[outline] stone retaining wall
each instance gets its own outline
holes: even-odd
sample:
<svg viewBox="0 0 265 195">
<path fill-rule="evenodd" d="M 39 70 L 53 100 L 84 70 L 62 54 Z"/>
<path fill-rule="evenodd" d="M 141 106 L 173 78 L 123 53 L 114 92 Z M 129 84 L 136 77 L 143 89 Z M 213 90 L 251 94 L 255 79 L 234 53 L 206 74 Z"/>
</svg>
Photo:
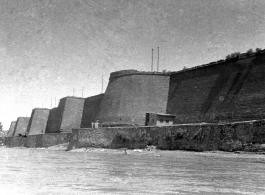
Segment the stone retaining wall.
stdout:
<svg viewBox="0 0 265 195">
<path fill-rule="evenodd" d="M 184 150 L 201 151 L 218 150 L 229 151 L 242 150 L 250 144 L 258 143 L 259 144 L 265 143 L 265 120 L 258 121 L 239 122 L 224 124 L 190 124 L 159 127 L 138 127 L 116 128 L 108 128 L 94 129 L 90 128 L 84 129 L 74 129 L 71 136 L 68 149 L 69 151 L 73 148 L 91 147 L 106 148 L 129 148 L 133 149 L 140 148 L 145 148 L 149 145 L 155 145 L 158 149 L 173 150 Z"/>
<path fill-rule="evenodd" d="M 6 137 L 5 140 L 5 145 L 8 147 L 20 147 L 37 148 L 48 147 L 52 146 L 69 142 L 70 137 L 70 133 L 55 133 L 51 134 L 44 134 L 34 135 L 30 135 L 26 137 Z"/>
</svg>

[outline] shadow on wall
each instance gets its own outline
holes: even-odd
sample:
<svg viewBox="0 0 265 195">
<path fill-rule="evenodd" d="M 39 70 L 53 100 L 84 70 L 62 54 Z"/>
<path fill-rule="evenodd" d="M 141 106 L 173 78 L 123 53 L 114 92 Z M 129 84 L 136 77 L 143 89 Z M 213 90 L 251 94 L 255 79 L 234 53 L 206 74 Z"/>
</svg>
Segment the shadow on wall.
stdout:
<svg viewBox="0 0 265 195">
<path fill-rule="evenodd" d="M 265 103 L 261 100 L 265 98 L 265 77 L 261 75 L 265 72 L 265 54 L 258 54 L 260 55 L 253 56 L 235 61 L 229 62 L 221 62 L 221 63 L 209 66 L 199 67 L 182 72 L 172 73 L 170 79 L 169 95 L 167 107 L 167 113 L 176 115 L 175 123 L 208 122 L 232 121 L 260 119 L 265 118 Z"/>
</svg>

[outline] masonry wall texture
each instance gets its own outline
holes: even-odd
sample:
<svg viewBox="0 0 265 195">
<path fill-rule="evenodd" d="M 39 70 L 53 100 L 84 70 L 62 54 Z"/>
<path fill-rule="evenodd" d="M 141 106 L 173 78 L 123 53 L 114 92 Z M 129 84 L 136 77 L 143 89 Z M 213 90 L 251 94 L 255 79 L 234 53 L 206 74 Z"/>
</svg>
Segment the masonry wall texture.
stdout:
<svg viewBox="0 0 265 195">
<path fill-rule="evenodd" d="M 52 133 L 67 132 L 71 132 L 72 128 L 80 128 L 82 119 L 83 109 L 85 100 L 84 98 L 72 97 L 65 97 L 61 99 L 60 100 L 58 107 L 51 110 L 49 115 L 48 122 L 45 133 Z"/>
<path fill-rule="evenodd" d="M 15 128 L 13 136 L 26 135 L 26 132 L 29 121 L 30 118 L 28 117 L 18 117 Z"/>
<path fill-rule="evenodd" d="M 257 119 L 261 119 L 265 117 L 265 63 L 265 53 L 261 53 L 254 56 L 241 59 L 236 61 L 224 62 L 214 65 L 205 66 L 194 68 L 190 70 L 172 73 L 170 77 L 170 85 L 167 109 L 167 113 L 176 115 L 174 123 L 210 122 L 248 120 Z"/>
<path fill-rule="evenodd" d="M 60 126 L 60 122 L 59 115 L 57 113 L 57 107 L 53 108 L 50 110 L 47 123 L 45 133 L 52 133 L 59 132 Z"/>
<path fill-rule="evenodd" d="M 110 80 L 107 88 L 103 98 L 101 102 L 99 111 L 97 117 L 101 122 L 109 124 L 130 124 L 145 125 L 145 116 L 147 112 L 154 112 L 165 113 L 167 104 L 169 85 L 169 76 L 162 74 L 148 73 L 140 72 L 133 70 L 123 71 L 115 72 L 110 75 Z"/>
<path fill-rule="evenodd" d="M 12 121 L 10 125 L 9 131 L 7 133 L 7 137 L 12 137 L 13 136 L 16 124 L 16 121 Z"/>
<path fill-rule="evenodd" d="M 27 129 L 27 134 L 30 135 L 34 135 L 41 134 L 45 133 L 45 131 L 47 124 L 48 119 L 50 110 L 49 109 L 41 108 L 35 108 L 34 110 L 33 108 L 31 115 Z"/>
<path fill-rule="evenodd" d="M 53 133 L 51 134 L 44 134 L 34 135 L 30 135 L 26 137 L 6 137 L 5 140 L 5 145 L 8 147 L 20 147 L 37 148 L 48 147 L 69 142 L 70 137 L 70 133 Z"/>
<path fill-rule="evenodd" d="M 129 148 L 133 149 L 138 148 L 145 148 L 149 145 L 155 145 L 158 149 L 177 150 L 186 150 L 199 151 L 220 150 L 226 151 L 245 150 L 249 144 L 257 143 L 256 144 L 265 142 L 265 134 L 264 130 L 265 124 L 265 120 L 259 120 L 261 121 L 256 121 L 222 124 L 197 124 L 181 125 L 158 127 L 151 126 L 147 127 L 130 127 L 124 128 L 118 127 L 114 128 L 90 129 L 74 129 L 69 142 L 68 151 L 74 148 L 91 147 L 114 148 Z"/>
<path fill-rule="evenodd" d="M 98 113 L 100 104 L 104 95 L 105 94 L 100 94 L 98 95 L 86 98 L 84 104 L 83 112 L 82 117 L 81 128 L 89 128 L 91 127 L 91 123 L 96 121 L 97 120 L 96 117 Z"/>
</svg>

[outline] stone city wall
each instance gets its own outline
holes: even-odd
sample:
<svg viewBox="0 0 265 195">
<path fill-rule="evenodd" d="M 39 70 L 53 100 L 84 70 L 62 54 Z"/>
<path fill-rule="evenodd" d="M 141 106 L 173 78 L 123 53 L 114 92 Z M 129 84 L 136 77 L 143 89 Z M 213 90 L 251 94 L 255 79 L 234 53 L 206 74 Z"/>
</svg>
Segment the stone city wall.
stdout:
<svg viewBox="0 0 265 195">
<path fill-rule="evenodd" d="M 134 71 L 128 71 L 121 71 L 115 72 L 111 74 L 109 83 L 103 98 L 101 102 L 98 114 L 96 118 L 100 120 L 101 122 L 109 124 L 130 124 L 145 125 L 145 116 L 147 112 L 154 112 L 165 113 L 167 104 L 169 85 L 169 76 L 164 74 L 149 73 Z"/>
<path fill-rule="evenodd" d="M 18 117 L 14 131 L 13 136 L 23 136 L 27 133 L 26 132 L 28 126 L 29 120 L 31 118 L 27 117 Z"/>
<path fill-rule="evenodd" d="M 232 61 L 226 61 L 206 66 L 201 66 L 174 73 L 171 73 L 167 109 L 167 113 L 176 115 L 174 124 L 185 123 L 202 122 L 239 121 L 261 119 L 265 118 L 265 63 L 265 53 L 260 53 L 253 56 L 248 57 Z"/>
<path fill-rule="evenodd" d="M 27 134 L 30 135 L 44 134 L 47 124 L 49 114 L 50 110 L 49 109 L 41 108 L 36 108 L 32 110 L 32 112 L 27 129 Z"/>
</svg>

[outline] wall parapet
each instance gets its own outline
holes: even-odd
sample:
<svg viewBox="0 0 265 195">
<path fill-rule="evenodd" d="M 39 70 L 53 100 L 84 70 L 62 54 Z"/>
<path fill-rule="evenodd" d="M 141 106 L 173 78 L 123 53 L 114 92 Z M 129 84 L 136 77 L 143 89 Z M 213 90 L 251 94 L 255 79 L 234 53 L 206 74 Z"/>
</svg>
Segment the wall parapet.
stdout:
<svg viewBox="0 0 265 195">
<path fill-rule="evenodd" d="M 125 76 L 138 75 L 149 75 L 164 76 L 170 76 L 170 72 L 156 72 L 140 71 L 135 70 L 131 69 L 133 70 L 124 70 L 113 72 L 110 74 L 110 80 L 113 79 Z"/>
</svg>

